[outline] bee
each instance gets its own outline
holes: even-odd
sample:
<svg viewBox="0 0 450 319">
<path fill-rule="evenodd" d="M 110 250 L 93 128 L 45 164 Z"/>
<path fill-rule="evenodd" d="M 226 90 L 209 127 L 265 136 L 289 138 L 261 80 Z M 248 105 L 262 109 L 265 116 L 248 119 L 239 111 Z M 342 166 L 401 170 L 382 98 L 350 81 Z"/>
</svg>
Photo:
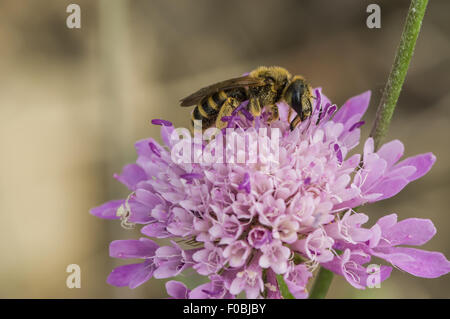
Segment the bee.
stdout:
<svg viewBox="0 0 450 319">
<path fill-rule="evenodd" d="M 268 107 L 271 114 L 268 121 L 271 122 L 279 119 L 279 115 L 278 108 L 276 104 L 282 101 L 286 102 L 291 108 L 289 113 L 290 115 L 292 110 L 296 112 L 295 118 L 291 121 L 290 126 L 291 130 L 295 128 L 298 124 L 308 118 L 312 112 L 312 103 L 313 95 L 311 87 L 302 76 L 297 75 L 293 76 L 285 69 L 281 67 L 273 66 L 269 67 L 261 66 L 252 71 L 247 75 L 222 81 L 203 88 L 192 94 L 180 100 L 180 105 L 184 107 L 195 105 L 194 109 L 191 116 L 191 123 L 193 124 L 195 120 L 201 120 L 203 130 L 215 125 L 219 129 L 226 127 L 227 123 L 222 120 L 223 117 L 230 116 L 237 107 L 244 101 L 248 100 L 247 109 L 253 116 L 260 116 L 264 107 Z"/>
</svg>

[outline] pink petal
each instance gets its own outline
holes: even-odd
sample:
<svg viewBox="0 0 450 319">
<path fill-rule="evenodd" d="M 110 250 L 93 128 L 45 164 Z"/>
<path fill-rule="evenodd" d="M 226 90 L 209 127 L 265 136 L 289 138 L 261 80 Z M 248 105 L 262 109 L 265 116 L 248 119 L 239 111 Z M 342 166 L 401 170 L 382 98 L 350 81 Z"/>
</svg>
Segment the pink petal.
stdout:
<svg viewBox="0 0 450 319">
<path fill-rule="evenodd" d="M 390 249 L 388 254 L 383 257 L 394 265 L 411 274 L 419 277 L 428 278 L 437 278 L 450 272 L 450 263 L 442 253 L 436 252 L 432 252 L 411 248 L 395 247 Z"/>
<path fill-rule="evenodd" d="M 381 239 L 382 233 L 381 227 L 377 224 L 375 224 L 371 229 L 372 235 L 369 241 L 369 247 L 371 247 L 372 248 L 377 246 Z"/>
<path fill-rule="evenodd" d="M 346 101 L 340 109 L 338 110 L 333 118 L 334 123 L 335 122 L 345 123 L 356 114 L 360 115 L 356 118 L 356 122 L 360 120 L 366 111 L 370 101 L 371 93 L 369 90 L 359 95 L 353 97 Z"/>
<path fill-rule="evenodd" d="M 399 167 L 395 166 L 385 175 L 388 175 L 390 177 L 397 177 L 399 176 L 405 178 L 409 180 L 409 177 L 413 175 L 416 171 L 417 170 L 416 167 L 412 166 L 405 166 Z"/>
<path fill-rule="evenodd" d="M 212 287 L 211 286 L 211 282 L 210 282 L 200 285 L 193 289 L 192 290 L 189 295 L 189 299 L 208 299 L 211 297 L 204 291 L 210 291 Z"/>
<path fill-rule="evenodd" d="M 370 154 L 364 157 L 364 169 L 355 176 L 358 177 L 354 180 L 359 184 L 361 184 L 361 188 L 364 194 L 369 192 L 366 190 L 370 190 L 370 193 L 378 193 L 371 190 L 372 186 L 379 182 L 384 175 L 386 170 L 387 164 L 385 160 L 380 158 L 374 154 Z"/>
<path fill-rule="evenodd" d="M 392 246 L 397 245 L 415 245 L 419 246 L 424 244 L 430 240 L 436 233 L 436 229 L 431 221 L 427 219 L 411 218 L 401 221 L 383 232 L 383 237 L 389 241 Z"/>
<path fill-rule="evenodd" d="M 145 238 L 141 238 L 140 240 L 118 240 L 111 242 L 109 249 L 111 257 L 116 258 L 128 259 L 133 258 L 147 258 L 155 256 L 155 252 L 159 247 L 155 242 L 149 239 Z"/>
<path fill-rule="evenodd" d="M 136 142 L 134 146 L 136 151 L 139 156 L 142 156 L 150 158 L 152 155 L 153 157 L 153 153 L 150 147 L 149 148 L 149 143 L 154 143 L 155 145 L 159 145 L 158 144 L 154 139 L 150 138 L 145 138 L 147 139 L 143 139 Z"/>
<path fill-rule="evenodd" d="M 93 215 L 100 218 L 109 219 L 119 219 L 119 216 L 117 216 L 117 210 L 124 202 L 124 200 L 113 200 L 91 209 L 89 212 Z"/>
<path fill-rule="evenodd" d="M 297 299 L 304 299 L 308 297 L 308 293 L 306 287 L 310 278 L 312 277 L 312 273 L 308 271 L 307 266 L 301 264 L 294 267 L 289 274 L 287 272 L 284 276 L 284 279 L 288 288 L 290 293 Z"/>
<path fill-rule="evenodd" d="M 128 203 L 129 205 L 130 210 L 130 214 L 128 220 L 129 221 L 133 223 L 144 224 L 145 224 L 155 220 L 154 219 L 151 215 L 151 209 L 143 204 L 139 203 L 133 199 L 130 199 Z"/>
<path fill-rule="evenodd" d="M 368 157 L 366 156 L 374 152 L 374 142 L 373 138 L 369 137 L 366 141 L 364 145 L 363 154 L 363 158 L 364 158 Z"/>
<path fill-rule="evenodd" d="M 400 192 L 409 182 L 407 179 L 401 177 L 397 177 L 397 178 L 388 179 L 384 180 L 376 185 L 376 186 L 370 189 L 370 193 L 379 193 L 383 194 L 382 196 L 376 199 L 376 201 L 382 200 L 393 196 Z"/>
<path fill-rule="evenodd" d="M 170 236 L 166 229 L 166 225 L 161 223 L 156 222 L 147 225 L 141 229 L 141 233 L 147 236 L 151 237 L 162 238 L 166 238 Z"/>
<path fill-rule="evenodd" d="M 393 226 L 397 223 L 397 214 L 392 214 L 381 217 L 376 224 L 378 224 L 380 227 L 382 231 L 382 232 Z"/>
<path fill-rule="evenodd" d="M 169 278 L 175 276 L 179 274 L 183 271 L 185 267 L 181 267 L 181 261 L 179 260 L 174 260 L 176 261 L 171 261 L 165 262 L 158 267 L 154 272 L 154 278 L 158 279 L 162 279 Z"/>
<path fill-rule="evenodd" d="M 377 154 L 387 162 L 387 167 L 388 169 L 394 165 L 403 155 L 404 149 L 404 145 L 398 140 L 393 140 L 381 146 L 381 147 L 377 152 Z"/>
<path fill-rule="evenodd" d="M 365 289 L 368 283 L 368 275 L 366 268 L 361 265 L 360 262 L 367 262 L 367 260 L 358 260 L 353 254 L 351 259 L 356 262 L 355 267 L 351 267 L 351 271 L 357 276 L 356 281 L 353 277 L 348 274 L 343 272 L 342 263 L 341 258 L 345 258 L 345 254 L 349 255 L 350 251 L 347 249 L 341 257 L 335 256 L 335 258 L 330 262 L 324 263 L 320 265 L 325 268 L 337 274 L 342 276 L 354 287 L 358 289 Z M 380 266 L 380 282 L 382 282 L 388 278 L 391 274 L 392 268 L 388 266 Z"/>
<path fill-rule="evenodd" d="M 317 88 L 313 90 L 316 91 L 314 90 L 318 89 L 320 93 L 321 103 L 324 106 L 328 104 L 332 104 L 330 99 L 324 94 L 321 87 L 317 87 Z"/>
<path fill-rule="evenodd" d="M 354 287 L 358 289 L 365 289 L 369 284 L 369 275 L 367 268 L 363 267 L 358 267 L 358 269 L 353 269 L 354 273 L 358 276 L 359 281 L 355 281 L 349 274 L 344 273 L 344 278 Z M 383 265 L 381 265 L 379 270 L 380 274 L 379 281 L 380 283 L 387 279 L 390 275 L 392 271 L 392 267 Z"/>
<path fill-rule="evenodd" d="M 169 296 L 173 297 L 175 299 L 187 299 L 189 295 L 189 290 L 184 283 L 178 281 L 172 280 L 165 283 L 166 290 Z"/>
<path fill-rule="evenodd" d="M 162 202 L 162 200 L 157 196 L 151 192 L 147 190 L 140 188 L 138 189 L 137 189 L 135 193 L 135 197 L 136 201 L 141 203 L 142 204 L 143 204 L 151 209 L 158 204 Z"/>
<path fill-rule="evenodd" d="M 166 146 L 170 147 L 172 145 L 171 140 L 171 135 L 174 131 L 174 127 L 172 126 L 164 126 L 164 124 L 161 128 L 161 136 L 162 140 Z"/>
<path fill-rule="evenodd" d="M 277 103 L 279 114 L 280 120 L 285 121 L 290 121 L 290 119 L 288 119 L 288 116 L 290 108 L 285 102 L 280 102 L 278 103 Z"/>
<path fill-rule="evenodd" d="M 153 271 L 153 267 L 148 267 L 147 263 L 143 262 L 145 263 L 132 264 L 121 266 L 114 269 L 110 274 L 107 279 L 107 283 L 111 285 L 119 287 L 128 286 L 133 289 L 142 284 L 151 278 Z"/>
<path fill-rule="evenodd" d="M 364 242 L 370 239 L 372 235 L 372 231 L 368 229 L 362 228 L 352 228 L 354 229 L 350 229 L 349 233 L 353 241 L 360 242 Z"/>
<path fill-rule="evenodd" d="M 417 156 L 410 157 L 402 161 L 395 166 L 396 168 L 406 166 L 412 166 L 416 167 L 416 172 L 412 175 L 407 177 L 409 181 L 413 181 L 425 175 L 431 168 L 436 161 L 436 157 L 431 153 L 424 153 L 426 154 L 415 155 Z"/>
<path fill-rule="evenodd" d="M 352 149 L 358 145 L 360 140 L 360 137 L 361 133 L 359 129 L 357 129 L 342 135 L 340 138 L 342 141 L 343 145 L 347 147 L 348 149 Z"/>
<path fill-rule="evenodd" d="M 136 164 L 129 164 L 125 166 L 124 167 L 121 174 L 115 174 L 114 177 L 126 186 L 131 190 L 135 190 L 136 186 L 139 182 L 147 179 L 147 176 L 145 172 L 141 167 Z"/>
</svg>

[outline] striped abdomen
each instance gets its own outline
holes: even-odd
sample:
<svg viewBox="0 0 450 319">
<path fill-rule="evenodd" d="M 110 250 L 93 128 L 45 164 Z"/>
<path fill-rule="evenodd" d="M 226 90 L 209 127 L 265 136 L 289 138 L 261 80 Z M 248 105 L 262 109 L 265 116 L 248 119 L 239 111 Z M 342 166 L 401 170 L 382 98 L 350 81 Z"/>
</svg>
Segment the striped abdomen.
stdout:
<svg viewBox="0 0 450 319">
<path fill-rule="evenodd" d="M 194 109 L 191 116 L 191 124 L 193 125 L 193 120 L 198 120 L 202 121 L 202 125 L 204 129 L 210 127 L 215 121 L 219 112 L 224 103 L 229 97 L 237 99 L 241 101 L 245 100 L 247 95 L 245 89 L 238 88 L 240 89 L 227 90 L 226 92 L 222 90 L 209 96 L 204 98 Z"/>
</svg>

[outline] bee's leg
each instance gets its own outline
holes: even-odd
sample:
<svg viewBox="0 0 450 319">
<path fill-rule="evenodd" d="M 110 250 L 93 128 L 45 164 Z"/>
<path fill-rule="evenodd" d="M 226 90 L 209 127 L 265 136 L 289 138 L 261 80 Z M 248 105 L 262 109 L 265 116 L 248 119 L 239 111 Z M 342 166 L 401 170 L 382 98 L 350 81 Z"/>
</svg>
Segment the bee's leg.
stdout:
<svg viewBox="0 0 450 319">
<path fill-rule="evenodd" d="M 301 117 L 298 115 L 296 115 L 294 119 L 291 121 L 290 125 L 290 129 L 291 131 L 295 129 L 299 123 L 300 124 L 302 122 Z"/>
<path fill-rule="evenodd" d="M 222 121 L 222 118 L 226 116 L 231 116 L 232 113 L 240 103 L 236 99 L 232 98 L 227 98 L 222 105 L 216 119 L 216 127 L 219 129 L 226 128 L 228 124 L 227 122 Z"/>
<path fill-rule="evenodd" d="M 248 107 L 249 111 L 253 116 L 258 117 L 261 115 L 261 106 L 259 100 L 256 98 L 251 98 L 249 101 L 249 105 Z"/>
<path fill-rule="evenodd" d="M 279 119 L 279 113 L 278 106 L 276 104 L 272 104 L 274 105 L 269 106 L 271 114 L 268 120 L 270 122 L 271 122 L 275 121 Z"/>
</svg>

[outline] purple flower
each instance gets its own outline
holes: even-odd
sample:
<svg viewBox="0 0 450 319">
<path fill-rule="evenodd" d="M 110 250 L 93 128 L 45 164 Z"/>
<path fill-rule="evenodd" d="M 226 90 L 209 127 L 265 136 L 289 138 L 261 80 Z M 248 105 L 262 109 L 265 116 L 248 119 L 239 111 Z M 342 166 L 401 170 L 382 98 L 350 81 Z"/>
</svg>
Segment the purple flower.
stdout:
<svg viewBox="0 0 450 319">
<path fill-rule="evenodd" d="M 306 284 L 307 286 L 309 280 L 312 276 L 312 274 L 305 265 L 301 264 L 297 265 L 292 265 L 291 270 L 284 275 L 284 279 L 289 290 L 292 295 L 297 299 L 304 299 L 308 297 L 308 293 L 306 289 Z"/>
<path fill-rule="evenodd" d="M 197 263 L 193 266 L 195 270 L 196 269 L 199 274 L 203 275 L 207 275 L 215 273 L 222 268 L 224 259 L 223 250 L 222 248 L 216 246 L 209 242 L 206 242 L 204 249 L 202 249 L 193 254 L 193 260 Z"/>
<path fill-rule="evenodd" d="M 266 272 L 266 283 L 264 284 L 267 294 L 267 298 L 270 299 L 282 299 L 282 297 L 279 286 L 276 273 L 271 269 L 267 269 Z"/>
<path fill-rule="evenodd" d="M 401 191 L 408 183 L 417 179 L 423 176 L 430 170 L 436 159 L 432 153 L 423 154 L 408 158 L 398 163 L 397 163 L 403 154 L 404 148 L 403 144 L 399 141 L 395 140 L 383 145 L 375 154 L 373 138 L 369 138 L 366 142 L 364 148 L 364 162 L 361 169 L 357 171 L 353 183 L 353 187 L 360 190 L 360 196 L 344 202 L 336 206 L 339 207 L 344 207 L 348 206 L 353 207 L 369 202 L 373 202 L 392 197 Z"/>
<path fill-rule="evenodd" d="M 384 259 L 393 265 L 415 276 L 427 278 L 435 278 L 447 274 L 450 270 L 450 263 L 442 253 L 426 251 L 414 248 L 402 247 L 396 247 L 400 245 L 420 246 L 429 241 L 435 235 L 436 230 L 432 222 L 427 219 L 410 218 L 397 222 L 397 214 L 392 214 L 381 218 L 372 229 L 375 234 L 370 242 L 368 251 L 374 256 Z"/>
<path fill-rule="evenodd" d="M 172 246 L 164 246 L 157 249 L 155 253 L 155 259 L 157 260 L 158 266 L 154 273 L 154 277 L 159 279 L 164 278 L 168 278 L 176 276 L 186 269 L 193 266 L 192 255 L 198 250 L 184 250 L 178 245 L 172 241 Z"/>
<path fill-rule="evenodd" d="M 358 289 L 364 289 L 369 283 L 368 278 L 371 272 L 362 264 L 366 264 L 371 260 L 370 255 L 366 254 L 364 251 L 355 249 L 354 250 L 346 249 L 342 255 L 334 257 L 332 261 L 322 264 L 326 268 L 342 276 L 354 287 Z M 388 266 L 380 266 L 380 282 L 381 282 L 388 278 L 392 270 L 392 268 Z"/>
<path fill-rule="evenodd" d="M 371 283 L 371 256 L 383 258 L 387 263 L 419 277 L 434 278 L 450 272 L 449 261 L 442 254 L 403 246 L 420 246 L 432 238 L 436 231 L 430 220 L 407 219 L 397 223 L 396 214 L 383 217 L 371 228 L 364 227 L 370 217 L 360 212 L 365 208 L 360 206 L 395 196 L 409 183 L 425 175 L 431 168 L 436 160 L 433 154 L 427 153 L 403 159 L 404 145 L 396 140 L 386 143 L 376 152 L 372 138 L 365 140 L 362 155 L 353 151 L 361 141 L 362 118 L 369 104 L 370 91 L 349 99 L 339 110 L 316 88 L 313 114 L 292 130 L 289 125 L 295 114 L 285 102 L 278 103 L 280 119 L 269 123 L 269 110 L 264 109 L 260 117 L 250 116 L 246 110 L 247 100 L 226 119 L 228 130 L 222 130 L 221 138 L 241 138 L 240 142 L 233 143 L 237 156 L 231 161 L 222 159 L 212 163 L 205 160 L 205 150 L 217 156 L 222 145 L 225 156 L 232 146 L 190 138 L 179 139 L 171 122 L 156 119 L 152 123 L 161 126 L 162 145 L 152 138 L 140 140 L 135 145 L 137 156 L 136 163 L 127 165 L 116 178 L 131 191 L 126 199 L 111 201 L 90 210 L 91 214 L 106 219 L 120 219 L 124 226 L 137 226 L 142 234 L 150 237 L 171 239 L 171 245 L 160 247 L 149 239 L 114 241 L 110 247 L 110 256 L 123 259 L 138 258 L 144 262 L 117 267 L 108 278 L 108 283 L 118 286 L 136 287 L 151 278 L 171 278 L 190 268 L 201 275 L 208 276 L 211 281 L 189 290 L 184 284 L 171 280 L 166 285 L 168 295 L 174 298 L 232 298 L 244 291 L 248 298 L 280 298 L 276 274 L 282 275 L 291 293 L 297 298 L 306 298 L 306 287 L 316 267 L 320 265 L 342 276 L 354 287 L 362 290 Z M 245 161 L 256 151 L 247 149 L 252 145 L 247 134 L 261 129 L 256 154 L 263 156 L 255 161 Z M 389 277 L 392 267 L 383 265 L 379 267 L 380 282 Z M 185 148 L 191 151 L 185 159 L 181 151 Z M 272 144 L 276 136 L 278 143 Z"/>
<path fill-rule="evenodd" d="M 341 219 L 337 221 L 325 226 L 326 232 L 328 235 L 336 239 L 344 240 L 351 243 L 364 242 L 368 241 L 372 236 L 372 231 L 368 229 L 362 228 L 361 229 L 361 225 L 366 223 L 369 219 L 367 215 L 361 214 L 350 214 L 353 212 L 350 210 L 345 213 Z"/>
<path fill-rule="evenodd" d="M 101 218 L 110 219 L 118 219 L 117 211 L 120 206 L 122 206 L 125 201 L 123 200 L 114 200 L 105 203 L 97 207 L 91 209 L 90 212 L 93 215 Z"/>
<path fill-rule="evenodd" d="M 267 268 L 271 267 L 274 272 L 278 274 L 282 274 L 286 272 L 288 263 L 288 258 L 290 257 L 291 251 L 287 246 L 283 246 L 280 240 L 273 240 L 272 242 L 265 245 L 261 247 L 262 255 L 259 260 L 259 266 L 263 268 Z"/>
<path fill-rule="evenodd" d="M 332 260 L 334 256 L 332 250 L 331 250 L 334 243 L 334 239 L 321 229 L 316 229 L 305 238 L 297 241 L 292 246 L 296 251 L 300 252 L 308 257 L 311 261 L 315 262 L 322 263 Z"/>
<path fill-rule="evenodd" d="M 234 299 L 234 295 L 231 294 L 226 287 L 226 282 L 221 276 L 217 275 L 212 275 L 209 277 L 211 281 L 205 284 L 198 286 L 192 290 L 189 296 L 190 299 Z"/>
<path fill-rule="evenodd" d="M 261 248 L 264 244 L 269 243 L 271 242 L 272 238 L 272 237 L 268 229 L 261 226 L 257 226 L 253 228 L 249 231 L 248 237 L 248 241 L 251 246 L 257 249 Z"/>
<path fill-rule="evenodd" d="M 236 215 L 231 215 L 225 214 L 220 216 L 224 217 L 219 221 L 215 222 L 213 227 L 210 228 L 209 233 L 211 234 L 212 238 L 216 238 L 220 239 L 221 243 L 230 243 L 238 239 L 242 232 L 243 227 L 242 226 Z"/>
<path fill-rule="evenodd" d="M 231 267 L 239 268 L 240 267 L 244 265 L 250 253 L 250 248 L 246 242 L 241 240 L 240 241 L 236 241 L 228 245 L 225 249 L 223 253 L 223 255 L 228 261 Z"/>
<path fill-rule="evenodd" d="M 191 290 L 187 288 L 185 284 L 181 282 L 172 280 L 166 283 L 166 290 L 169 296 L 174 299 L 233 299 L 234 297 L 225 287 L 225 283 L 221 276 L 214 275 L 210 277 L 211 281 L 207 283 L 201 285 Z"/>
<path fill-rule="evenodd" d="M 238 190 L 245 190 L 249 195 L 251 191 L 251 189 L 250 178 L 248 173 L 245 173 L 243 180 L 239 185 Z"/>
<path fill-rule="evenodd" d="M 232 281 L 229 290 L 231 294 L 236 295 L 243 291 L 245 291 L 248 299 L 255 299 L 263 292 L 264 288 L 264 284 L 262 278 L 262 274 L 261 269 L 257 265 L 253 265 L 247 268 L 246 268 L 241 271 L 237 272 L 236 276 Z"/>
<path fill-rule="evenodd" d="M 182 283 L 177 281 L 172 280 L 167 282 L 165 286 L 168 294 L 170 296 L 174 299 L 188 299 L 189 297 L 190 291 L 186 286 L 186 285 Z"/>
<path fill-rule="evenodd" d="M 286 205 L 283 199 L 276 199 L 271 195 L 267 195 L 259 201 L 255 203 L 255 209 L 259 216 L 259 222 L 264 225 L 271 226 L 276 219 L 284 214 L 286 209 Z"/>
<path fill-rule="evenodd" d="M 138 240 L 119 240 L 113 241 L 110 245 L 110 256 L 115 258 L 128 259 L 133 259 L 137 258 L 144 259 L 144 262 L 135 264 L 131 264 L 115 268 L 108 277 L 107 282 L 112 285 L 121 287 L 122 286 L 128 286 L 133 289 L 142 284 L 151 278 L 157 266 L 155 259 L 155 253 L 159 246 L 151 240 L 146 238 L 142 238 Z"/>
<path fill-rule="evenodd" d="M 297 232 L 299 228 L 299 223 L 290 216 L 280 216 L 273 222 L 273 230 L 272 234 L 273 238 L 278 239 L 286 243 L 292 243 L 296 241 L 298 237 L 298 233 Z"/>
<path fill-rule="evenodd" d="M 193 223 L 193 219 L 194 217 L 192 213 L 182 208 L 175 207 L 172 211 L 172 219 L 167 226 L 167 231 L 172 234 L 176 236 L 182 237 L 186 237 L 190 235 L 194 232 Z"/>
</svg>

